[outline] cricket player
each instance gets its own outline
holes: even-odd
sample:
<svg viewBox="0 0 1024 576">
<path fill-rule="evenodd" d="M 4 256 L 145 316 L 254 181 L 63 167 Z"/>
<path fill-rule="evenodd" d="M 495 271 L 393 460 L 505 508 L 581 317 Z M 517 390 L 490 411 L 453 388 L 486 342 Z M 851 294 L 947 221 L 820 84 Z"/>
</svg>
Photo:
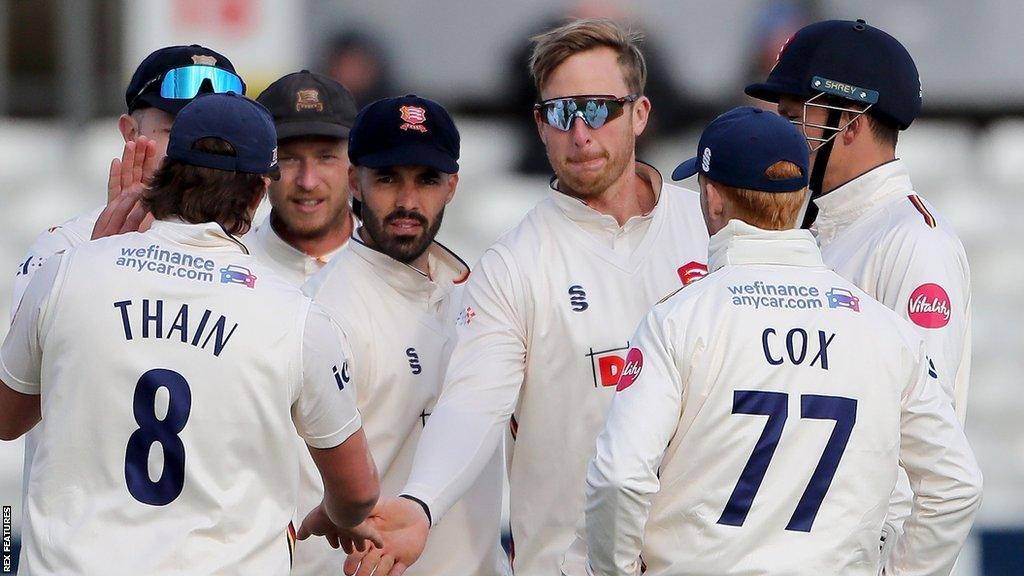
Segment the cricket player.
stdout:
<svg viewBox="0 0 1024 576">
<path fill-rule="evenodd" d="M 810 232 L 792 228 L 806 195 L 808 152 L 803 136 L 783 118 L 746 106 L 720 116 L 702 134 L 696 156 L 675 169 L 674 180 L 699 174 L 701 201 L 710 234 L 709 275 L 660 302 L 639 325 L 587 477 L 586 537 L 590 574 L 659 576 L 764 574 L 872 576 L 879 565 L 878 536 L 901 462 L 917 488 L 914 511 L 892 560 L 894 574 L 949 575 L 980 503 L 981 475 L 950 402 L 929 372 L 924 341 L 905 320 L 826 267 Z"/>
<path fill-rule="evenodd" d="M 31 283 L 0 354 L 0 438 L 14 439 L 43 419 L 25 504 L 21 568 L 28 574 L 141 574 L 288 573 L 294 538 L 293 517 L 298 478 L 293 439 L 296 430 L 305 439 L 327 487 L 321 511 L 340 527 L 343 543 L 374 535 L 362 522 L 378 497 L 378 480 L 352 396 L 345 390 L 346 346 L 341 332 L 321 308 L 253 258 L 237 236 L 245 232 L 276 168 L 276 137 L 270 115 L 259 105 L 238 94 L 202 95 L 180 112 L 169 135 L 168 154 L 143 202 L 157 220 L 147 233 L 131 233 L 86 243 L 50 258 Z"/>
<path fill-rule="evenodd" d="M 298 289 L 345 247 L 356 226 L 350 209 L 347 185 L 349 161 L 347 156 L 348 136 L 357 112 L 353 97 L 343 85 L 325 76 L 303 70 L 280 77 L 258 96 L 257 101 L 266 107 L 273 117 L 278 140 L 278 159 L 281 177 L 269 185 L 270 214 L 243 239 L 258 260 Z M 344 556 L 325 540 L 319 538 L 297 543 L 292 570 L 294 576 L 311 576 L 339 571 Z M 295 438 L 295 447 L 299 461 L 299 488 L 297 504 L 297 522 L 321 501 L 324 488 L 318 469 L 301 438 Z M 347 371 L 344 378 L 352 379 Z"/>
<path fill-rule="evenodd" d="M 343 85 L 323 75 L 304 70 L 281 77 L 256 98 L 273 114 L 278 135 L 279 159 L 282 178 L 269 186 L 271 212 L 247 239 L 253 250 L 253 254 L 271 266 L 292 283 L 299 287 L 345 247 L 357 223 L 350 209 L 347 185 L 349 161 L 347 156 L 348 136 L 357 112 L 354 98 Z"/>
<path fill-rule="evenodd" d="M 119 117 L 118 128 L 125 142 L 122 158 L 112 160 L 108 181 L 107 204 L 51 228 L 37 237 L 18 266 L 14 283 L 10 314 L 13 319 L 33 275 L 52 256 L 95 238 L 148 228 L 152 221 L 140 202 L 147 183 L 165 155 L 171 126 L 176 114 L 199 93 L 233 91 L 244 95 L 245 85 L 228 59 L 215 51 L 198 45 L 165 47 L 155 51 L 142 61 L 134 73 L 125 92 L 127 112 Z M 37 433 L 31 430 L 25 437 L 25 449 L 22 492 L 24 502 L 30 480 Z"/>
<path fill-rule="evenodd" d="M 766 81 L 746 87 L 747 95 L 777 103 L 779 113 L 802 127 L 812 149 L 811 189 L 813 201 L 804 220 L 819 242 L 825 264 L 915 325 L 927 344 L 930 365 L 963 424 L 966 410 L 971 354 L 971 304 L 970 271 L 963 246 L 950 225 L 915 191 L 906 166 L 895 154 L 898 132 L 908 128 L 921 109 L 922 90 L 918 71 L 909 53 L 895 38 L 860 21 L 823 21 L 801 29 L 787 42 Z M 902 521 L 910 512 L 910 488 L 902 480 L 883 537 L 898 536 Z"/>
<path fill-rule="evenodd" d="M 348 366 L 369 446 L 380 471 L 382 493 L 396 496 L 406 483 L 416 446 L 440 391 L 451 350 L 459 291 L 471 271 L 459 257 L 434 240 L 442 222 L 445 206 L 453 199 L 458 181 L 459 134 L 453 120 L 439 103 L 413 95 L 376 101 L 360 113 L 351 132 L 349 188 L 362 203 L 362 222 L 345 251 L 306 284 L 304 290 L 340 324 L 354 356 Z M 493 576 L 509 573 L 508 561 L 500 543 L 503 461 L 498 449 L 468 492 L 432 530 L 424 554 L 405 576 Z M 322 538 L 298 543 L 298 557 L 315 542 L 330 550 Z M 337 551 L 333 573 L 339 573 L 346 556 Z M 373 552 L 365 560 L 369 565 L 377 561 Z M 392 567 L 384 565 L 377 569 L 384 573 Z M 311 495 L 318 502 L 322 494 Z"/>
<path fill-rule="evenodd" d="M 455 345 L 441 396 L 420 442 L 404 498 L 383 500 L 378 512 L 385 540 L 384 554 L 405 560 L 414 557 L 429 525 L 436 525 L 476 479 L 510 427 L 514 436 L 509 469 L 511 527 L 516 575 L 555 575 L 583 516 L 585 471 L 630 346 L 631 329 L 658 299 L 704 273 L 708 241 L 696 194 L 663 182 L 659 172 L 635 159 L 635 139 L 643 132 L 652 105 L 644 95 L 645 68 L 637 37 L 607 19 L 577 20 L 536 38 L 531 67 L 540 97 L 533 117 L 555 174 L 550 195 L 486 251 L 467 283 L 457 325 Z"/>
<path fill-rule="evenodd" d="M 197 45 L 164 47 L 154 52 L 142 61 L 134 73 L 125 92 L 127 112 L 119 117 L 118 129 L 126 143 L 122 158 L 112 160 L 108 182 L 108 204 L 71 219 L 42 233 L 36 238 L 17 268 L 10 313 L 12 320 L 33 274 L 52 256 L 91 239 L 117 233 L 137 230 L 146 218 L 139 202 L 146 182 L 165 155 L 170 128 L 176 114 L 199 93 L 232 91 L 244 95 L 245 85 L 228 59 L 215 51 Z"/>
</svg>

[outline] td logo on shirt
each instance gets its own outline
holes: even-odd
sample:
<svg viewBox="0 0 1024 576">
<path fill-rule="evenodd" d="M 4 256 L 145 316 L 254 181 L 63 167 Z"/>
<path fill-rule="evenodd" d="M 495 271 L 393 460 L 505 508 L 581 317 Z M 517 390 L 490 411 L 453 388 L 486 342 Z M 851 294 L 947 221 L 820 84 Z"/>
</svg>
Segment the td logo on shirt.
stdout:
<svg viewBox="0 0 1024 576">
<path fill-rule="evenodd" d="M 629 350 L 629 342 L 622 347 L 596 351 L 592 347 L 586 356 L 591 359 L 594 388 L 613 387 L 619 383 L 619 379 L 625 369 L 627 364 L 625 351 Z"/>
</svg>

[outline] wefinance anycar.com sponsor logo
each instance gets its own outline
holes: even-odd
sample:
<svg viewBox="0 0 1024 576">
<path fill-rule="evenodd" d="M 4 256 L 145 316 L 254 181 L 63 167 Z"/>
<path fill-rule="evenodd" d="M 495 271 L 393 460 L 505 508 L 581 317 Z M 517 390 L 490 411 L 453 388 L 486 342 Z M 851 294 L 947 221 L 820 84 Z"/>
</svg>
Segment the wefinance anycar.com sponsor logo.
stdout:
<svg viewBox="0 0 1024 576">
<path fill-rule="evenodd" d="M 820 291 L 817 286 L 767 283 L 762 281 L 756 281 L 751 283 L 727 286 L 734 306 L 749 307 L 756 309 L 766 308 L 787 309 L 815 309 L 823 307 Z"/>
<path fill-rule="evenodd" d="M 195 281 L 208 282 L 214 282 L 215 262 L 209 258 L 162 248 L 158 245 L 154 244 L 147 247 L 131 248 L 122 247 L 119 255 L 115 262 L 116 265 L 134 270 L 138 272 L 148 272 Z"/>
</svg>

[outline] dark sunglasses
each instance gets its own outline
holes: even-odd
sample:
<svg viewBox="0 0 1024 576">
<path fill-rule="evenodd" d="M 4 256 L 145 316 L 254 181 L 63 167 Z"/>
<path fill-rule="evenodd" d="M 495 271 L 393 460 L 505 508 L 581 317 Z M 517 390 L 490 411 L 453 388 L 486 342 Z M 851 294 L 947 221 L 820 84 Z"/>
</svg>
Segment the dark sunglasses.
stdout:
<svg viewBox="0 0 1024 576">
<path fill-rule="evenodd" d="M 599 129 L 608 122 L 622 115 L 626 103 L 634 102 L 639 98 L 639 94 L 632 94 L 619 98 L 613 96 L 595 95 L 589 95 L 555 98 L 544 101 L 534 106 L 535 110 L 540 111 L 549 125 L 563 131 L 570 131 L 574 118 L 578 117 L 582 119 L 586 125 L 593 129 Z"/>
<path fill-rule="evenodd" d="M 193 65 L 171 69 L 147 82 L 133 99 L 133 103 L 156 82 L 160 81 L 160 97 L 166 99 L 192 99 L 198 94 L 204 82 L 208 81 L 213 93 L 219 93 L 234 92 L 238 94 L 244 94 L 244 85 L 240 77 L 229 71 L 218 67 L 203 65 Z"/>
</svg>

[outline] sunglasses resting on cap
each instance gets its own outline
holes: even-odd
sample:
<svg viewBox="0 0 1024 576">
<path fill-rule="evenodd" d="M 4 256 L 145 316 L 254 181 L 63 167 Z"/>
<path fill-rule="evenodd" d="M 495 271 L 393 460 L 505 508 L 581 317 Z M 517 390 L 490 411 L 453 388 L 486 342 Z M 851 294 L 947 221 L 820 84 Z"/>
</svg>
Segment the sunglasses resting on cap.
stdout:
<svg viewBox="0 0 1024 576">
<path fill-rule="evenodd" d="M 608 122 L 622 115 L 626 103 L 634 102 L 639 98 L 639 94 L 632 94 L 622 97 L 603 95 L 587 95 L 553 98 L 534 105 L 535 110 L 540 111 L 548 124 L 562 131 L 569 131 L 575 118 L 580 117 L 588 127 L 595 129 L 599 129 Z"/>
<path fill-rule="evenodd" d="M 192 65 L 172 69 L 146 82 L 136 95 L 136 100 L 151 87 L 153 83 L 160 81 L 159 93 L 161 98 L 172 99 L 192 99 L 198 94 L 204 82 L 208 81 L 213 93 L 220 93 L 233 92 L 240 94 L 244 92 L 243 83 L 239 76 L 227 70 L 215 66 L 203 65 Z"/>
</svg>

